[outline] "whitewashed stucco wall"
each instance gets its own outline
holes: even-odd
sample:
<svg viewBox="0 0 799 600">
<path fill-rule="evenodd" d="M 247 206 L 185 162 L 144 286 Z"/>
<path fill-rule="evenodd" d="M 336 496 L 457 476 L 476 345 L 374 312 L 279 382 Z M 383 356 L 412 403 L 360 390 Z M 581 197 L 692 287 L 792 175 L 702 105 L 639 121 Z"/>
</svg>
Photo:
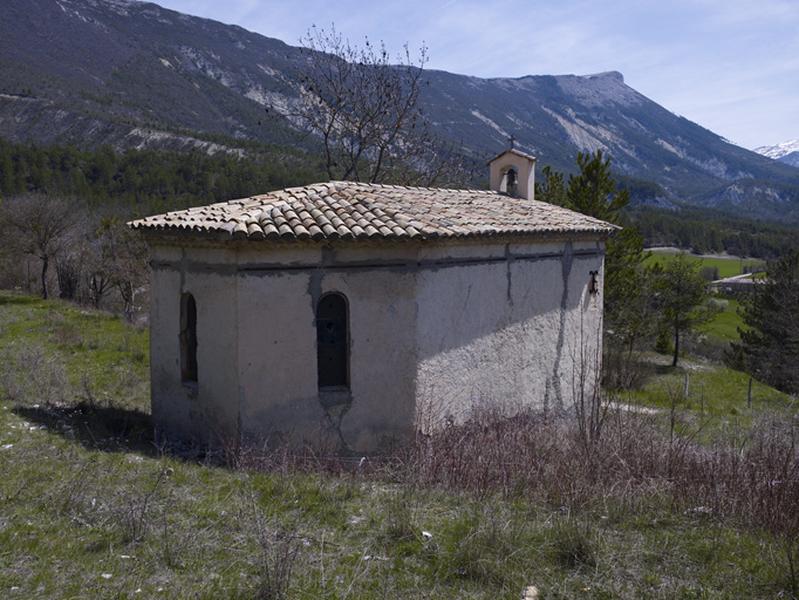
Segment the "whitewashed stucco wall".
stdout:
<svg viewBox="0 0 799 600">
<path fill-rule="evenodd" d="M 445 421 L 462 422 L 474 411 L 489 408 L 512 414 L 526 408 L 557 410 L 571 406 L 579 385 L 586 384 L 586 392 L 591 391 L 596 370 L 580 375 L 580 366 L 593 367 L 601 337 L 602 297 L 587 293 L 592 271 L 602 271 L 602 243 L 585 243 L 532 244 L 495 247 L 488 258 L 501 256 L 507 259 L 420 272 L 417 279 L 419 360 L 416 395 L 418 427 L 424 431 Z"/>
<path fill-rule="evenodd" d="M 189 252 L 176 248 L 161 248 L 153 256 L 159 260 L 178 264 L 177 268 L 154 268 L 151 276 L 152 292 L 150 322 L 152 409 L 155 425 L 166 435 L 181 438 L 195 438 L 203 442 L 222 437 L 227 438 L 237 435 L 239 414 L 235 391 L 238 387 L 237 332 L 236 288 L 232 275 L 208 270 L 187 268 L 186 261 L 190 258 L 207 264 L 218 264 L 230 259 L 231 253 L 199 249 Z M 180 306 L 182 293 L 192 293 L 197 304 L 197 358 L 202 370 L 195 390 L 181 382 L 180 352 Z"/>
<path fill-rule="evenodd" d="M 601 330 L 602 296 L 588 296 L 589 270 L 601 270 L 603 243 L 591 242 L 520 244 L 356 245 L 332 247 L 244 245 L 230 250 L 153 244 L 153 299 L 151 312 L 152 398 L 154 420 L 163 434 L 209 441 L 216 435 L 257 440 L 284 433 L 311 440 L 340 438 L 353 448 L 367 450 L 448 420 L 462 421 L 474 409 L 490 403 L 508 413 L 522 406 L 555 408 L 571 404 L 573 365 L 580 327 L 589 339 Z M 336 290 L 349 300 L 351 406 L 340 419 L 322 409 L 317 385 L 315 307 L 320 295 Z M 198 309 L 198 392 L 193 396 L 180 381 L 180 293 L 193 293 Z"/>
<path fill-rule="evenodd" d="M 355 265 L 339 268 L 331 264 L 324 268 L 305 268 L 322 262 L 364 262 L 354 251 L 341 258 L 334 256 L 291 256 L 277 251 L 257 258 L 259 262 L 244 260 L 242 264 L 261 265 L 265 258 L 276 260 L 285 267 L 294 262 L 296 270 L 270 270 L 251 266 L 238 277 L 240 325 L 239 357 L 241 367 L 242 421 L 246 436 L 256 437 L 275 430 L 285 431 L 290 428 L 304 436 L 337 435 L 338 418 L 327 418 L 320 401 L 317 382 L 315 307 L 323 293 L 338 292 L 347 297 L 350 317 L 350 407 L 340 422 L 341 434 L 352 447 L 370 446 L 384 437 L 408 430 L 413 420 L 414 369 L 415 365 L 413 320 L 415 311 L 413 275 L 389 269 Z"/>
</svg>

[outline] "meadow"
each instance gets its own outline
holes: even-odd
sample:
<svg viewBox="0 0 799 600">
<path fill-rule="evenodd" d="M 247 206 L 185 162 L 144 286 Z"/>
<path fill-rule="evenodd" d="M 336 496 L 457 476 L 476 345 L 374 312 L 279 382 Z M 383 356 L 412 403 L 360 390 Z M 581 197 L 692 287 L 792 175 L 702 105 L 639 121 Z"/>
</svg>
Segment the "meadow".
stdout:
<svg viewBox="0 0 799 600">
<path fill-rule="evenodd" d="M 716 346 L 725 346 L 740 339 L 739 329 L 745 327 L 741 313 L 742 306 L 740 300 L 719 295 L 712 298 L 717 311 L 711 320 L 698 326 L 698 331 L 707 336 L 709 343 Z M 685 253 L 684 256 L 701 267 L 707 267 L 717 270 L 719 278 L 731 277 L 748 272 L 762 273 L 766 262 L 756 259 L 747 259 L 731 256 L 703 256 Z M 649 254 L 645 260 L 645 265 L 652 266 L 658 264 L 663 266 L 674 260 L 679 253 L 676 249 L 667 248 L 649 249 Z"/>
<path fill-rule="evenodd" d="M 713 364 L 687 361 L 692 383 L 688 398 L 676 396 L 685 372 L 657 365 L 640 395 L 623 399 L 632 409 L 610 411 L 603 437 L 589 448 L 568 422 L 536 418 L 478 423 L 429 442 L 424 451 L 364 459 L 285 449 L 275 454 L 229 455 L 157 446 L 152 438 L 148 404 L 148 334 L 115 316 L 0 291 L 0 596 L 8 598 L 519 598 L 526 588 L 530 598 L 771 598 L 796 596 L 796 540 L 797 458 L 788 441 L 796 413 L 790 398 L 758 383 L 751 408 L 744 399 L 748 377 Z M 708 418 L 727 433 L 721 448 L 692 440 Z"/>
<path fill-rule="evenodd" d="M 706 335 L 715 342 L 723 344 L 739 341 L 740 337 L 739 329 L 746 328 L 741 313 L 741 302 L 735 299 L 719 297 L 712 299 L 718 311 L 709 322 L 699 325 L 699 331 Z"/>
<path fill-rule="evenodd" d="M 702 266 L 718 269 L 719 278 L 727 278 L 749 272 L 759 272 L 765 267 L 765 262 L 759 259 L 728 256 L 697 255 L 688 253 L 683 253 L 687 259 Z M 682 252 L 671 248 L 655 248 L 649 250 L 649 254 L 644 263 L 650 265 L 658 264 L 665 265 Z"/>
</svg>

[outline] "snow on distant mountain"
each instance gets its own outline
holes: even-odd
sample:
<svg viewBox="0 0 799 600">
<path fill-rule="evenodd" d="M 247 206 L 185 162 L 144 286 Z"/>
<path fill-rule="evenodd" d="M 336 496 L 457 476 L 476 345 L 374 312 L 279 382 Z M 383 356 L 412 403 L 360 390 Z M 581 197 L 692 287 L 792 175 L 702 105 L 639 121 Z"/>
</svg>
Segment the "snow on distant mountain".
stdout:
<svg viewBox="0 0 799 600">
<path fill-rule="evenodd" d="M 754 149 L 754 151 L 762 155 L 799 168 L 799 139 L 795 139 L 771 146 L 762 146 Z"/>
</svg>

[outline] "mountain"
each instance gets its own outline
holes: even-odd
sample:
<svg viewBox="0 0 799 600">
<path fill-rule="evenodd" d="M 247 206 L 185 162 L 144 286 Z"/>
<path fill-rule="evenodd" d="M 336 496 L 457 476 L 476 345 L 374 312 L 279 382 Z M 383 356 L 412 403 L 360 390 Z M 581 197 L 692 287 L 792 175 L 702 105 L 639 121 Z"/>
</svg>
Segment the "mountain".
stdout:
<svg viewBox="0 0 799 600">
<path fill-rule="evenodd" d="M 792 166 L 799 167 L 799 139 L 795 140 L 791 140 L 772 146 L 762 146 L 754 149 L 754 151 L 762 155 L 779 161 Z"/>
<path fill-rule="evenodd" d="M 0 31 L 0 136 L 15 141 L 137 148 L 201 149 L 207 152 L 244 152 L 252 143 L 304 144 L 288 119 L 266 118 L 266 105 L 284 115 L 300 96 L 299 72 L 306 57 L 300 49 L 237 27 L 175 12 L 150 3 L 127 0 L 4 0 Z M 540 164 L 571 171 L 577 151 L 604 149 L 612 156 L 615 171 L 647 200 L 708 206 L 761 217 L 799 218 L 799 170 L 734 145 L 718 135 L 662 107 L 627 85 L 620 73 L 488 79 L 430 70 L 421 100 L 439 135 L 464 144 L 467 154 L 481 161 L 506 146 L 512 133 L 521 149 L 538 155 Z"/>
</svg>

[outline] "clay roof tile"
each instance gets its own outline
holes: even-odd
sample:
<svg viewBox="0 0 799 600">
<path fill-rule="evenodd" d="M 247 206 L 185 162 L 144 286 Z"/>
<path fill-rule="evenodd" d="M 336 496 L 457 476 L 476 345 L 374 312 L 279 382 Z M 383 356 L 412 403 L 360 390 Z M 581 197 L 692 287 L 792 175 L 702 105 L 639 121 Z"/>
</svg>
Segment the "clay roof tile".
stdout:
<svg viewBox="0 0 799 600">
<path fill-rule="evenodd" d="M 349 182 L 332 182 L 297 188 L 290 188 L 256 196 L 143 218 L 129 223 L 132 228 L 154 231 L 187 230 L 197 234 L 225 232 L 234 238 L 269 239 L 369 239 L 408 237 L 421 239 L 490 237 L 497 235 L 531 235 L 550 232 L 587 233 L 605 237 L 618 227 L 555 205 L 513 197 L 497 192 L 481 190 L 456 190 L 395 186 Z"/>
</svg>

